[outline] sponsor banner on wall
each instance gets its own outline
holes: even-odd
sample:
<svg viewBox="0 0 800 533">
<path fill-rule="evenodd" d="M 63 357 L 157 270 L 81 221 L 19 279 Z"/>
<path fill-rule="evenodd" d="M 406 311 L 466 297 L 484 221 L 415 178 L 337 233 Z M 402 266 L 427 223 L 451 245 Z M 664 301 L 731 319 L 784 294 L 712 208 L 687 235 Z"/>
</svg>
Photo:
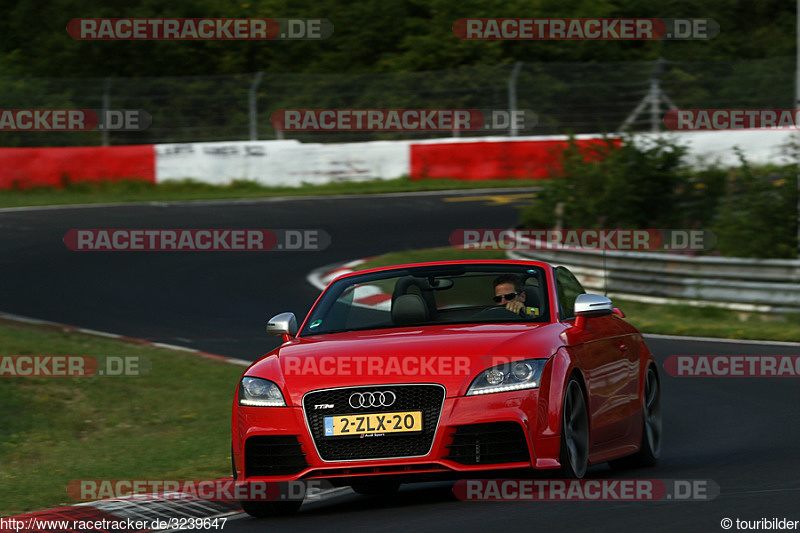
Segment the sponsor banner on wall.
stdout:
<svg viewBox="0 0 800 533">
<path fill-rule="evenodd" d="M 299 186 L 310 184 L 363 181 L 378 179 L 393 179 L 409 174 L 409 141 L 383 141 L 363 143 L 301 143 L 295 140 L 172 144 L 157 145 L 156 181 L 160 182 L 190 178 L 207 183 L 226 184 L 234 180 L 248 180 L 271 186 Z"/>
</svg>

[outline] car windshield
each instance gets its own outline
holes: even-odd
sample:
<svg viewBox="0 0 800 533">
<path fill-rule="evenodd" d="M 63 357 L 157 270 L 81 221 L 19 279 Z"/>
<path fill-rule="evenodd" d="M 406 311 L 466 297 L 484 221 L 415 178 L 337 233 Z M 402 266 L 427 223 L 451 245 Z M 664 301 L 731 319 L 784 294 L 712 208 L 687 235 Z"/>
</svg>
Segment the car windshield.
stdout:
<svg viewBox="0 0 800 533">
<path fill-rule="evenodd" d="M 528 265 L 450 265 L 411 267 L 355 276 L 335 281 L 313 309 L 300 334 L 302 336 L 348 331 L 428 325 L 513 322 L 511 323 L 547 322 L 549 317 L 545 274 L 543 269 Z M 513 298 L 521 302 L 518 312 L 508 311 L 506 306 Z M 495 302 L 496 284 L 499 292 L 511 297 Z"/>
</svg>

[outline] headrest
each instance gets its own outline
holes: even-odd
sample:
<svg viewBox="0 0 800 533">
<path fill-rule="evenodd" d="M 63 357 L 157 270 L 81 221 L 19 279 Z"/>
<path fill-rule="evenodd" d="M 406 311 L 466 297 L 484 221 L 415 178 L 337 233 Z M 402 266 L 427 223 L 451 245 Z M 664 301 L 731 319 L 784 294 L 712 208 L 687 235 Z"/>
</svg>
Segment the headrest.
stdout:
<svg viewBox="0 0 800 533">
<path fill-rule="evenodd" d="M 537 285 L 529 284 L 524 285 L 525 299 L 525 307 L 533 307 L 539 309 L 540 314 L 543 312 L 542 305 L 543 300 L 540 287 Z"/>
<path fill-rule="evenodd" d="M 425 302 L 421 296 L 416 294 L 405 294 L 397 297 L 392 304 L 391 314 L 393 322 L 397 325 L 409 325 L 423 322 L 429 319 L 429 311 Z"/>
<path fill-rule="evenodd" d="M 429 283 L 425 279 L 409 275 L 398 279 L 395 285 L 392 296 L 392 306 L 401 295 L 412 294 L 421 295 L 425 303 L 427 304 L 428 314 L 426 318 L 436 316 L 436 305 L 432 289 Z"/>
</svg>

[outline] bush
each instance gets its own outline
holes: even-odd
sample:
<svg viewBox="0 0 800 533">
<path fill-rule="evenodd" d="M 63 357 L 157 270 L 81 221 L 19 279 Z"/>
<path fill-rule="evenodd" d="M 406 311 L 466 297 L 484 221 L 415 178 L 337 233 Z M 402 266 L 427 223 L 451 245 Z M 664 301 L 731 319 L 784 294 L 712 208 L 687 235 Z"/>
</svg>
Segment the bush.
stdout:
<svg viewBox="0 0 800 533">
<path fill-rule="evenodd" d="M 687 149 L 668 139 L 662 138 L 644 140 L 626 136 L 621 144 L 610 138 L 592 148 L 580 148 L 572 139 L 562 156 L 560 171 L 556 171 L 531 206 L 522 213 L 522 224 L 528 227 L 550 228 L 555 224 L 554 210 L 557 203 L 563 203 L 563 226 L 573 228 L 670 228 L 682 221 L 678 206 L 686 199 L 681 196 L 686 190 L 697 196 L 683 158 Z"/>
<path fill-rule="evenodd" d="M 718 215 L 711 229 L 718 238 L 718 247 L 722 255 L 753 258 L 797 258 L 797 169 L 795 165 L 784 167 L 770 167 L 756 170 L 750 167 L 742 153 L 738 152 L 742 166 L 729 174 L 726 197 L 719 207 Z"/>
<path fill-rule="evenodd" d="M 625 135 L 621 144 L 609 138 L 589 149 L 579 147 L 572 139 L 562 155 L 560 170 L 554 170 L 533 202 L 521 212 L 521 225 L 526 228 L 547 229 L 558 227 L 596 229 L 711 229 L 717 236 L 717 253 L 728 256 L 767 258 L 792 258 L 797 256 L 797 166 L 751 168 L 740 151 L 741 168 L 727 170 L 714 167 L 701 171 L 692 171 L 685 162 L 686 148 L 667 138 L 636 139 Z"/>
</svg>

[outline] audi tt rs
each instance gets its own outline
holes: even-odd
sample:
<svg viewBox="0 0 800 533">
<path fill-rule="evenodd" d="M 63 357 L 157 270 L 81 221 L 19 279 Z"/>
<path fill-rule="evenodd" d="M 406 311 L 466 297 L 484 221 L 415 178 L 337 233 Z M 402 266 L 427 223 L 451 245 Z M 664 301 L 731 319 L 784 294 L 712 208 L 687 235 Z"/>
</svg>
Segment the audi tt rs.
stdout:
<svg viewBox="0 0 800 533">
<path fill-rule="evenodd" d="M 361 494 L 388 493 L 403 483 L 445 478 L 470 478 L 545 470 L 564 478 L 583 478 L 589 466 L 611 461 L 612 466 L 653 465 L 659 457 L 662 439 L 659 377 L 655 361 L 641 335 L 607 297 L 587 293 L 569 269 L 541 262 L 509 261 L 456 261 L 403 265 L 367 270 L 340 276 L 328 285 L 299 326 L 293 313 L 282 313 L 268 321 L 267 332 L 283 337 L 283 344 L 251 365 L 242 375 L 232 406 L 232 461 L 236 483 L 325 480 L 336 486 L 348 485 Z M 255 516 L 296 512 L 303 499 L 243 502 L 244 510 Z"/>
</svg>

